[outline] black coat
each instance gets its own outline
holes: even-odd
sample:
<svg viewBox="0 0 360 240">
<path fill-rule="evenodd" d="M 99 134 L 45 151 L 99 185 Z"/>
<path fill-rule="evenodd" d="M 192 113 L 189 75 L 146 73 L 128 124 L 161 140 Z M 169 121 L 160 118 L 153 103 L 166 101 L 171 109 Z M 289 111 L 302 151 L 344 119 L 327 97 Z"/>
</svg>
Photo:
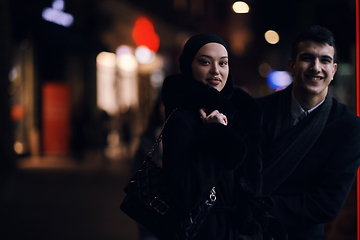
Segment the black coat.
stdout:
<svg viewBox="0 0 360 240">
<path fill-rule="evenodd" d="M 360 119 L 354 114 L 344 105 L 332 98 L 332 103 L 330 111 L 324 127 L 318 138 L 295 169 L 278 188 L 274 189 L 271 195 L 275 201 L 276 205 L 272 212 L 287 228 L 289 235 L 289 240 L 319 240 L 324 238 L 324 223 L 331 221 L 338 215 L 344 203 L 355 178 L 359 166 L 360 158 Z M 267 154 L 269 144 L 273 141 L 272 132 L 276 127 L 276 113 L 283 90 L 262 98 L 258 100 L 262 106 L 264 114 L 263 143 L 263 153 L 264 171 L 266 171 L 266 166 L 270 160 Z M 281 169 L 279 167 L 274 174 L 280 175 L 289 171 L 288 165 L 284 161 Z M 264 182 L 267 182 L 271 186 L 273 179 L 264 177 Z M 290 106 L 291 100 L 289 96 L 288 100 L 281 101 Z M 281 152 L 281 148 L 288 148 L 285 143 L 284 146 L 278 146 Z M 314 111 L 314 120 L 317 116 Z M 289 110 L 284 114 L 290 114 Z"/>
<path fill-rule="evenodd" d="M 231 98 L 229 99 L 213 88 L 200 82 L 188 80 L 181 75 L 173 75 L 164 80 L 162 99 L 165 106 L 167 116 L 173 109 L 178 108 L 170 118 L 165 127 L 163 137 L 163 167 L 167 174 L 172 203 L 182 212 L 189 212 L 209 197 L 209 193 L 212 187 L 216 187 L 217 200 L 215 208 L 205 223 L 196 239 L 262 239 L 261 213 L 254 205 L 261 193 L 262 182 L 261 175 L 261 160 L 260 141 L 261 117 L 259 109 L 252 97 L 240 89 L 234 89 Z M 202 124 L 199 113 L 199 108 L 206 108 L 207 115 L 216 109 L 227 116 L 228 126 L 217 123 Z M 249 234 L 248 238 L 239 236 Z"/>
</svg>

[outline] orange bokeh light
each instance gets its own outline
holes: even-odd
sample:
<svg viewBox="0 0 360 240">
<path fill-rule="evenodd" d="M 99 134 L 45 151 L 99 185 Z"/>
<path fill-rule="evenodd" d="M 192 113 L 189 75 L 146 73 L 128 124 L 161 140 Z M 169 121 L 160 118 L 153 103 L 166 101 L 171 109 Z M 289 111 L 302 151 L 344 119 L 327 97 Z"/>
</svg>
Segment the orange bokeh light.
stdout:
<svg viewBox="0 0 360 240">
<path fill-rule="evenodd" d="M 135 42 L 137 46 L 145 46 L 147 47 L 154 52 L 157 52 L 159 48 L 160 42 L 159 36 L 155 32 L 153 24 L 146 18 L 145 17 L 141 17 L 136 20 L 135 25 L 132 32 L 133 39 Z"/>
<path fill-rule="evenodd" d="M 24 119 L 25 115 L 25 110 L 24 106 L 20 105 L 13 105 L 11 109 L 11 117 L 13 121 L 19 121 Z"/>
</svg>

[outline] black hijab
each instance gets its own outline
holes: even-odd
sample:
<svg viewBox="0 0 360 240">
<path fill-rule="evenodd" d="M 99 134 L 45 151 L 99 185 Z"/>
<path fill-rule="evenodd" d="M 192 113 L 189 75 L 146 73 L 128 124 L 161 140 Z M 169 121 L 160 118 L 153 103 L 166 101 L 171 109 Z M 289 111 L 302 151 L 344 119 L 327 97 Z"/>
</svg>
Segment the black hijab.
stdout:
<svg viewBox="0 0 360 240">
<path fill-rule="evenodd" d="M 204 33 L 198 34 L 193 36 L 189 38 L 184 47 L 179 59 L 180 70 L 183 75 L 193 80 L 192 67 L 192 63 L 195 56 L 202 46 L 209 43 L 218 43 L 224 46 L 228 53 L 229 53 L 228 49 L 225 43 L 221 38 L 214 34 L 210 33 Z M 224 87 L 221 91 L 222 94 L 228 98 L 230 98 L 232 94 L 233 88 L 233 84 L 231 75 L 229 67 L 229 73 L 227 81 Z"/>
</svg>

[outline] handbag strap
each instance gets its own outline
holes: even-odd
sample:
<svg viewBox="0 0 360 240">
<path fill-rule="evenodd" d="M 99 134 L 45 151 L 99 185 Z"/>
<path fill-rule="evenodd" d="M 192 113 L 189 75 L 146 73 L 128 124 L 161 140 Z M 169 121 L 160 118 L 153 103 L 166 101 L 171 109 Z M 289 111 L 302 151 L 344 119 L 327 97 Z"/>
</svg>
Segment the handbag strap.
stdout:
<svg viewBox="0 0 360 240">
<path fill-rule="evenodd" d="M 166 124 L 171 116 L 178 108 L 175 108 L 169 115 L 166 119 L 163 124 L 162 129 L 158 137 L 148 154 L 147 159 L 151 159 L 154 155 L 156 150 L 162 139 L 163 135 L 164 128 Z"/>
<path fill-rule="evenodd" d="M 158 146 L 162 139 L 163 135 L 164 128 L 171 116 L 178 108 L 175 108 L 169 115 L 166 119 L 163 124 L 162 129 L 157 139 L 149 152 L 147 157 L 145 161 L 152 159 Z M 217 198 L 216 199 L 216 194 L 215 185 L 210 191 L 209 201 L 205 201 L 207 202 L 205 204 L 209 205 L 213 205 L 215 202 Z"/>
</svg>

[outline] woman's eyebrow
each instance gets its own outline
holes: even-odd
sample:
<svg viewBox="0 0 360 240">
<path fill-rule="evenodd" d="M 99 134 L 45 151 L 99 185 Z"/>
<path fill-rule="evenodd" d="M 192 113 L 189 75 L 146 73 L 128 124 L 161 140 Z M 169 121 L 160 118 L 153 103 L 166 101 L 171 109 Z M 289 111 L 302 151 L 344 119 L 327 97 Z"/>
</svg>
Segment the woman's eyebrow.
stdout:
<svg viewBox="0 0 360 240">
<path fill-rule="evenodd" d="M 203 54 L 203 55 L 198 56 L 201 57 L 206 57 L 211 59 L 214 58 L 208 55 Z M 223 59 L 224 58 L 228 58 L 228 56 L 224 56 L 219 58 Z"/>
<path fill-rule="evenodd" d="M 212 58 L 211 56 L 203 54 L 204 55 L 200 55 L 199 57 L 203 57 Z"/>
</svg>

